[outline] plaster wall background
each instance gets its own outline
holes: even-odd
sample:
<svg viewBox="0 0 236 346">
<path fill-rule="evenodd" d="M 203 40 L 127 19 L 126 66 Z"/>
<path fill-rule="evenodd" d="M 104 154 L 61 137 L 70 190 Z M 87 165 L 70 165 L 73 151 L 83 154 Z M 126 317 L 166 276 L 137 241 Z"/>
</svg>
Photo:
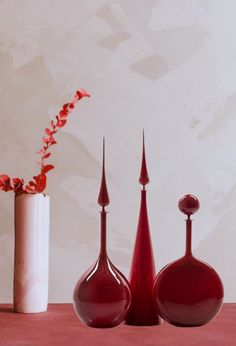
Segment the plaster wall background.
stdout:
<svg viewBox="0 0 236 346">
<path fill-rule="evenodd" d="M 53 150 L 52 162 L 57 168 L 49 174 L 47 193 L 51 196 L 50 265 L 50 302 L 71 302 L 73 286 L 81 273 L 96 260 L 99 244 L 99 209 L 97 202 L 101 173 L 102 137 L 106 136 L 107 150 L 107 179 L 111 203 L 109 207 L 108 230 L 108 244 L 111 260 L 127 275 L 129 270 L 139 211 L 140 188 L 138 184 L 141 156 L 142 127 L 146 133 L 146 150 L 150 180 L 148 195 L 149 216 L 157 270 L 183 254 L 185 242 L 184 217 L 177 209 L 178 199 L 185 193 L 194 193 L 201 199 L 201 208 L 195 217 L 193 233 L 194 253 L 215 267 L 224 281 L 226 302 L 236 301 L 236 136 L 236 50 L 235 41 L 236 23 L 235 19 L 236 5 L 235 0 L 149 0 L 145 1 L 123 0 L 40 0 L 0 0 L 0 172 L 29 179 L 36 171 L 35 161 L 44 128 L 63 103 L 70 99 L 76 89 L 82 86 L 93 96 L 79 103 L 67 126 L 58 136 L 58 143 Z M 0 302 L 12 302 L 13 244 L 13 194 L 0 192 Z"/>
</svg>

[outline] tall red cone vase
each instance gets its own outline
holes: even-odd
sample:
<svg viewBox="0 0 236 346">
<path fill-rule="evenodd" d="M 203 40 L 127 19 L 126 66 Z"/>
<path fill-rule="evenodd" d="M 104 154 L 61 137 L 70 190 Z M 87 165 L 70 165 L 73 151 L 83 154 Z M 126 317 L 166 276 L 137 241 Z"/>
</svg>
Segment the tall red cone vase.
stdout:
<svg viewBox="0 0 236 346">
<path fill-rule="evenodd" d="M 139 182 L 143 187 L 141 191 L 141 201 L 138 224 L 135 243 L 130 272 L 130 276 L 131 304 L 126 317 L 125 323 L 130 325 L 141 326 L 159 325 L 161 321 L 154 304 L 153 295 L 153 286 L 156 274 L 155 264 L 150 233 L 146 197 L 146 191 L 145 186 L 149 181 L 146 162 L 144 136 L 143 132 L 143 148 L 141 170 Z"/>
</svg>

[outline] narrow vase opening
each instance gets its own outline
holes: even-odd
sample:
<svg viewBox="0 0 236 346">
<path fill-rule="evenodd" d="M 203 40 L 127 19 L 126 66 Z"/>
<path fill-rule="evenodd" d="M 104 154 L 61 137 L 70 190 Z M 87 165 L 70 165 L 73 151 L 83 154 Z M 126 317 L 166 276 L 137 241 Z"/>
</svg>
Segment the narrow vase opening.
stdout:
<svg viewBox="0 0 236 346">
<path fill-rule="evenodd" d="M 188 218 L 186 220 L 186 248 L 185 255 L 188 256 L 192 256 L 192 219 L 191 221 L 190 216 L 188 216 Z"/>
<path fill-rule="evenodd" d="M 100 247 L 100 256 L 101 258 L 105 258 L 107 256 L 106 243 L 106 217 L 107 211 L 106 213 L 104 206 L 101 212 L 100 211 L 101 219 L 101 230 Z"/>
</svg>

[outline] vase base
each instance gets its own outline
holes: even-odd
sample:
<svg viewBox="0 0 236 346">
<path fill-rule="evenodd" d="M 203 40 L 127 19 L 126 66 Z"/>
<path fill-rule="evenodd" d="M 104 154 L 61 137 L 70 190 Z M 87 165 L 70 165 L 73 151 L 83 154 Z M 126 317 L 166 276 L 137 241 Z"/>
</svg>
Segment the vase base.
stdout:
<svg viewBox="0 0 236 346">
<path fill-rule="evenodd" d="M 162 320 L 161 322 L 157 322 L 145 323 L 139 323 L 125 322 L 125 325 L 130 326 L 146 327 L 151 326 L 149 327 L 153 326 L 157 326 L 162 324 Z"/>
<path fill-rule="evenodd" d="M 15 307 L 14 305 L 14 309 L 13 307 L 15 313 L 30 314 L 40 313 L 47 312 L 48 307 L 47 306 L 42 308 L 37 308 L 33 309 L 28 307 L 27 308 L 19 307 Z"/>
</svg>

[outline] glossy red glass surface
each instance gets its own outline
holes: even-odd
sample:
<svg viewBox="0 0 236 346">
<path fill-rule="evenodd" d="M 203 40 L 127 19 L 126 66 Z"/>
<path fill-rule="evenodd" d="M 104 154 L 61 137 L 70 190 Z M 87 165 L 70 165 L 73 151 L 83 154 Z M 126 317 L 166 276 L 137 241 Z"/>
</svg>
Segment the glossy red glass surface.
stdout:
<svg viewBox="0 0 236 346">
<path fill-rule="evenodd" d="M 106 328 L 113 327 L 123 322 L 129 307 L 131 298 L 129 286 L 128 282 L 124 275 L 112 264 L 107 254 L 106 245 L 106 215 L 105 206 L 109 204 L 109 198 L 106 185 L 104 157 L 104 151 L 103 154 L 103 168 L 101 188 L 99 194 L 98 203 L 102 206 L 101 217 L 101 237 L 100 254 L 95 264 L 86 272 L 81 277 L 75 287 L 73 297 L 75 311 L 79 318 L 86 324 L 91 327 L 102 328 Z"/>
<path fill-rule="evenodd" d="M 221 307 L 223 302 L 223 285 L 216 271 L 208 264 L 194 257 L 191 250 L 192 221 L 189 216 L 197 211 L 199 207 L 198 199 L 192 195 L 186 195 L 179 201 L 179 207 L 181 211 L 188 215 L 186 222 L 186 251 L 183 257 L 163 268 L 157 276 L 154 286 L 154 297 L 158 311 L 161 317 L 171 324 L 178 326 L 189 327 L 200 326 L 205 324 L 211 320 L 217 313 Z"/>
<path fill-rule="evenodd" d="M 149 227 L 145 185 L 149 182 L 149 179 L 146 164 L 144 141 L 143 143 L 143 152 L 141 170 L 139 181 L 143 188 L 141 192 L 141 201 L 138 225 L 137 229 L 135 245 L 133 255 L 130 272 L 131 304 L 126 319 L 126 324 L 144 326 L 161 324 L 161 320 L 157 313 L 153 299 L 153 286 L 156 273 L 150 231 Z"/>
</svg>

